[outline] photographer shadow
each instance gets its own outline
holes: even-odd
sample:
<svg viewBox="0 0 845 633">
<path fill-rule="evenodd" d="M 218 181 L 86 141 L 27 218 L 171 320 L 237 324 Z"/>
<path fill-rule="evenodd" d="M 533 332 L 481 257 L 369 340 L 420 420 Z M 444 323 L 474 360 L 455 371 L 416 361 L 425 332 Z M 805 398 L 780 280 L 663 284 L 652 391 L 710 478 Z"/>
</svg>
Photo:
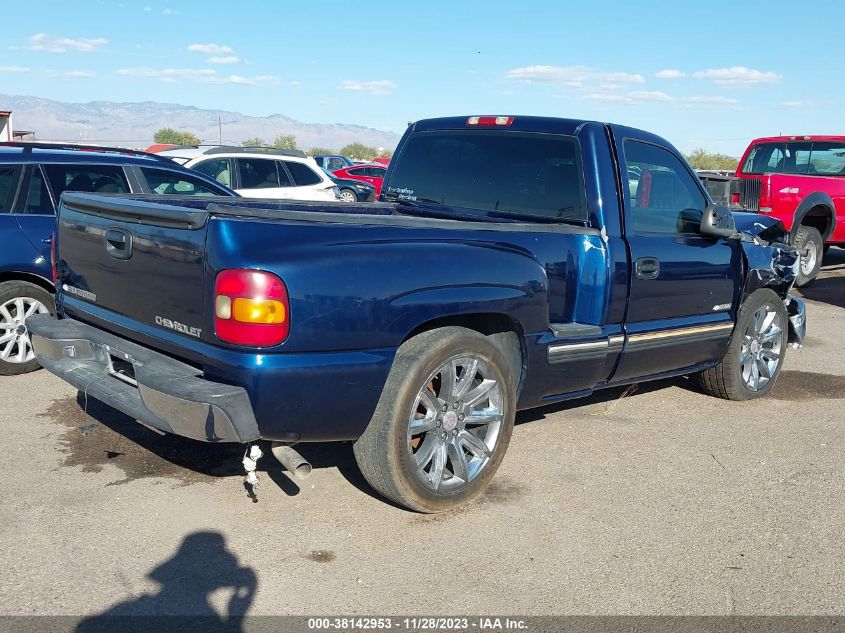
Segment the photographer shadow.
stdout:
<svg viewBox="0 0 845 633">
<path fill-rule="evenodd" d="M 257 587 L 257 577 L 252 568 L 240 565 L 237 558 L 226 546 L 224 537 L 217 532 L 205 531 L 191 534 L 186 537 L 175 555 L 152 570 L 147 576 L 162 586 L 157 593 L 144 595 L 116 604 L 100 614 L 80 620 L 75 633 L 102 633 L 118 631 L 122 633 L 196 631 L 211 633 L 234 633 L 243 631 L 243 621 L 252 603 Z M 218 612 L 211 603 L 211 593 L 224 589 L 232 592 L 223 614 Z"/>
</svg>

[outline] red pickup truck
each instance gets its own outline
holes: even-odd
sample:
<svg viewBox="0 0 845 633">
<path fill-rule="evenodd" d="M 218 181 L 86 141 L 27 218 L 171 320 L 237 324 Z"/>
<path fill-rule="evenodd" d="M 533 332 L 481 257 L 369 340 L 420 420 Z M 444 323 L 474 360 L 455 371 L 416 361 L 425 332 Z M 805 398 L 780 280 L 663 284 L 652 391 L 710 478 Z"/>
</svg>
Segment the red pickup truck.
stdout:
<svg viewBox="0 0 845 633">
<path fill-rule="evenodd" d="M 812 283 L 819 271 L 823 254 L 830 245 L 845 245 L 845 140 L 845 136 L 780 136 L 754 139 L 738 164 L 732 203 L 746 209 L 771 215 L 781 220 L 790 231 L 792 242 L 797 248 L 805 250 L 796 284 L 800 287 Z"/>
</svg>

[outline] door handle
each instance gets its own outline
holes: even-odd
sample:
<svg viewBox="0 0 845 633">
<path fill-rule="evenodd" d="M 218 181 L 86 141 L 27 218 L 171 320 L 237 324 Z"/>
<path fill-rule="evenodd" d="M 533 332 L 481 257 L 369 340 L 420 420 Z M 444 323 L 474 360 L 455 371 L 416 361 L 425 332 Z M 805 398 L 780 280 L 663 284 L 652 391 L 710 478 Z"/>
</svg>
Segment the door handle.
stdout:
<svg viewBox="0 0 845 633">
<path fill-rule="evenodd" d="M 129 232 L 122 229 L 110 229 L 105 232 L 106 251 L 109 255 L 118 259 L 129 259 L 132 252 L 132 236 Z"/>
<path fill-rule="evenodd" d="M 660 271 L 660 264 L 658 259 L 653 257 L 641 257 L 635 261 L 635 274 L 638 279 L 649 280 L 658 278 Z"/>
</svg>

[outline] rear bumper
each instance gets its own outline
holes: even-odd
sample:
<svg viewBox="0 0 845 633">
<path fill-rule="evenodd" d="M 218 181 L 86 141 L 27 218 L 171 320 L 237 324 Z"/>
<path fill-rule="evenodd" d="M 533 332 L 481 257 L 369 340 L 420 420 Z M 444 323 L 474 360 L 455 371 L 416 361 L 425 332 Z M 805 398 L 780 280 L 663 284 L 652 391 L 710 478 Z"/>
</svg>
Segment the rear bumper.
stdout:
<svg viewBox="0 0 845 633">
<path fill-rule="evenodd" d="M 37 315 L 26 319 L 36 357 L 41 365 L 78 389 L 147 425 L 165 432 L 208 442 L 249 442 L 259 438 L 259 430 L 247 392 L 243 388 L 205 380 L 198 369 L 73 319 L 58 320 L 48 315 Z"/>
</svg>

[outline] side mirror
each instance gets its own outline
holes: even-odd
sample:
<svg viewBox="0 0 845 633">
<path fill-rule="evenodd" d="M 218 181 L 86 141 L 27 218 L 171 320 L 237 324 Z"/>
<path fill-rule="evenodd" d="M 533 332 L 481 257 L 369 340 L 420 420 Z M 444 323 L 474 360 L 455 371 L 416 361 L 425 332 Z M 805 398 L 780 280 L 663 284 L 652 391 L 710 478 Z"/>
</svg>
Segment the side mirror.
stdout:
<svg viewBox="0 0 845 633">
<path fill-rule="evenodd" d="M 729 238 L 738 238 L 739 234 L 736 229 L 735 222 L 732 214 L 728 207 L 723 205 L 710 204 L 704 211 L 699 228 L 701 234 L 718 237 Z"/>
</svg>

